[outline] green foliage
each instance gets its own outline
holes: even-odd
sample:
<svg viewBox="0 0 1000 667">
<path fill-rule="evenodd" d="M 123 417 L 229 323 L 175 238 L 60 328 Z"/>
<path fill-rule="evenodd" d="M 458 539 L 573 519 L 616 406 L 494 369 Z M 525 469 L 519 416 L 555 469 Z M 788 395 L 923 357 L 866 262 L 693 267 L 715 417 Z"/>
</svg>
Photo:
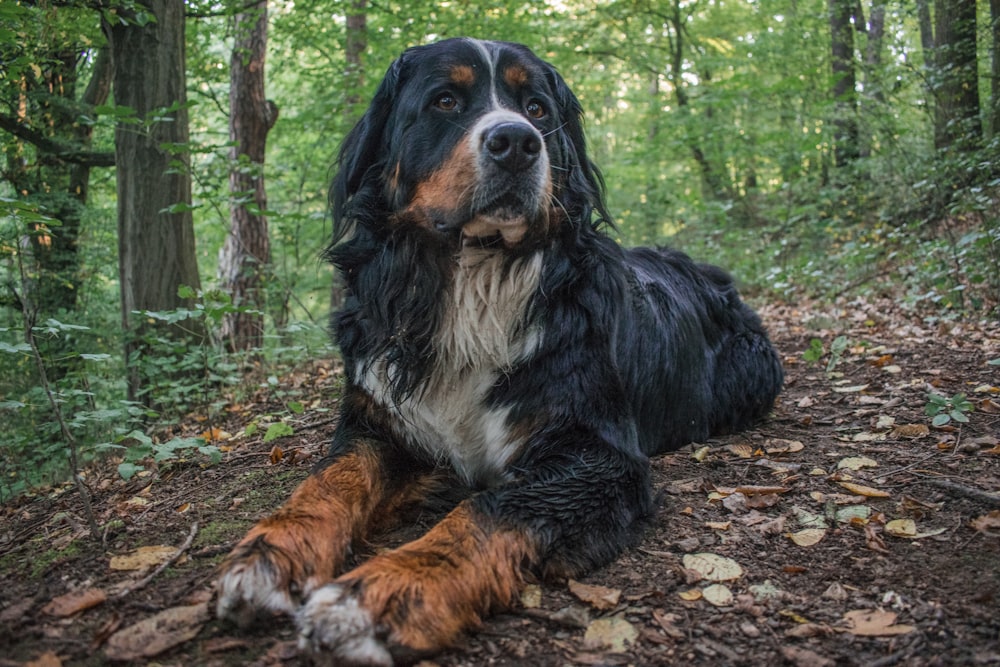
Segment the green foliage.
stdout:
<svg viewBox="0 0 1000 667">
<path fill-rule="evenodd" d="M 841 361 L 843 353 L 848 349 L 849 342 L 846 336 L 841 335 L 835 338 L 830 345 L 829 353 L 829 357 L 826 368 L 827 373 L 832 372 L 836 366 Z M 810 364 L 819 362 L 827 353 L 821 340 L 817 338 L 810 339 L 809 347 L 803 352 L 802 356 L 803 360 Z"/>
<path fill-rule="evenodd" d="M 937 426 L 942 426 L 952 421 L 960 423 L 966 423 L 970 420 L 966 414 L 974 410 L 974 405 L 966 399 L 966 395 L 962 392 L 949 397 L 934 393 L 929 393 L 925 411 L 926 415 L 932 417 L 932 425 Z"/>
<path fill-rule="evenodd" d="M 106 443 L 96 447 L 97 451 L 105 452 L 119 450 L 123 459 L 118 466 L 118 471 L 122 478 L 127 480 L 145 468 L 142 462 L 149 459 L 158 464 L 181 460 L 187 453 L 196 452 L 206 457 L 210 464 L 218 463 L 222 455 L 218 448 L 208 444 L 201 438 L 190 438 L 176 437 L 164 442 L 156 442 L 142 431 L 133 430 L 120 438 L 117 444 Z"/>
</svg>

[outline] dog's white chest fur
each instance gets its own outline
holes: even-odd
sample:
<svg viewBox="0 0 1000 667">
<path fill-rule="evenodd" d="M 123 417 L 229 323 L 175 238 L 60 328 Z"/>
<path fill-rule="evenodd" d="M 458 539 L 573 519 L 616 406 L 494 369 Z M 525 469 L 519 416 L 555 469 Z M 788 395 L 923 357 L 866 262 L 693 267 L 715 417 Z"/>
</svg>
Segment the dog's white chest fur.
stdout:
<svg viewBox="0 0 1000 667">
<path fill-rule="evenodd" d="M 445 304 L 441 325 L 436 338 L 437 360 L 429 375 L 413 394 L 399 401 L 392 400 L 387 379 L 388 368 L 384 361 L 372 365 L 364 376 L 356 379 L 376 400 L 394 415 L 397 424 L 396 437 L 407 438 L 442 463 L 448 462 L 464 480 L 471 484 L 489 484 L 500 480 L 507 465 L 523 445 L 523 437 L 513 433 L 508 422 L 509 408 L 487 406 L 490 390 L 504 374 L 535 349 L 540 333 L 526 326 L 526 310 L 538 285 L 542 262 L 542 253 L 531 254 L 506 267 L 501 253 L 465 248 L 459 257 L 459 264 Z"/>
</svg>

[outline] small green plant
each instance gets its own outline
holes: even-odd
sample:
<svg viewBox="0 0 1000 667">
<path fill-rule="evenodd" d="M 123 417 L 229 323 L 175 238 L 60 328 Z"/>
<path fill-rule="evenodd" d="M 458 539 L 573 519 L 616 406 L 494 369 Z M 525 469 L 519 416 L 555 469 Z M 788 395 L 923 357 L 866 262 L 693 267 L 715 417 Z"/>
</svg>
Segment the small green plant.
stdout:
<svg viewBox="0 0 1000 667">
<path fill-rule="evenodd" d="M 841 335 L 834 339 L 830 346 L 829 355 L 829 359 L 826 368 L 827 373 L 831 372 L 841 360 L 844 351 L 848 348 L 849 342 L 846 336 Z M 821 340 L 817 338 L 812 338 L 808 349 L 803 352 L 802 356 L 805 361 L 811 364 L 817 363 L 822 359 L 826 352 Z"/>
<path fill-rule="evenodd" d="M 118 471 L 122 478 L 126 480 L 146 468 L 140 462 L 151 458 L 156 464 L 180 459 L 187 452 L 196 451 L 208 458 L 211 464 L 218 463 L 222 455 L 218 448 L 208 444 L 201 438 L 175 438 L 163 443 L 154 442 L 148 435 L 137 429 L 122 437 L 121 442 L 130 441 L 129 445 L 107 443 L 97 447 L 101 451 L 118 450 L 124 452 L 124 460 L 118 467 Z"/>
<path fill-rule="evenodd" d="M 811 364 L 818 363 L 824 354 L 824 348 L 821 340 L 817 338 L 813 338 L 810 342 L 809 347 L 802 355 L 803 360 Z"/>
<path fill-rule="evenodd" d="M 974 409 L 974 405 L 967 400 L 965 393 L 959 393 L 949 398 L 941 395 L 930 393 L 928 397 L 928 402 L 925 408 L 925 414 L 931 417 L 933 426 L 942 426 L 952 421 L 966 424 L 969 420 L 967 413 Z"/>
</svg>

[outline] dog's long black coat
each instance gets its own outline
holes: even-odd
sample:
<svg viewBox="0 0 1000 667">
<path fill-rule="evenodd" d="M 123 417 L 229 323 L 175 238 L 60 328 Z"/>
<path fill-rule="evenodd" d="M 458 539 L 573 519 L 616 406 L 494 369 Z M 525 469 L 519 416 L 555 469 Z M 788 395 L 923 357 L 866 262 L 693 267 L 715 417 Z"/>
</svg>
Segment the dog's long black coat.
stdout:
<svg viewBox="0 0 1000 667">
<path fill-rule="evenodd" d="M 219 613 L 242 618 L 265 609 L 297 612 L 305 648 L 338 663 L 378 664 L 445 646 L 488 611 L 512 604 L 525 574 L 572 575 L 610 561 L 634 536 L 640 520 L 652 512 L 648 456 L 746 426 L 767 413 L 782 385 L 782 368 L 758 318 L 740 299 L 727 274 L 670 249 L 623 249 L 600 229 L 607 218 L 601 177 L 587 157 L 579 104 L 558 73 L 524 47 L 508 43 L 449 40 L 409 50 L 391 67 L 366 114 L 344 143 L 332 195 L 338 237 L 328 252 L 345 281 L 347 300 L 334 322 L 347 376 L 341 419 L 330 455 L 283 509 L 257 526 L 231 556 L 220 582 Z M 371 560 L 336 579 L 351 543 L 391 520 L 401 507 L 439 486 L 445 469 L 477 491 L 421 540 Z"/>
</svg>

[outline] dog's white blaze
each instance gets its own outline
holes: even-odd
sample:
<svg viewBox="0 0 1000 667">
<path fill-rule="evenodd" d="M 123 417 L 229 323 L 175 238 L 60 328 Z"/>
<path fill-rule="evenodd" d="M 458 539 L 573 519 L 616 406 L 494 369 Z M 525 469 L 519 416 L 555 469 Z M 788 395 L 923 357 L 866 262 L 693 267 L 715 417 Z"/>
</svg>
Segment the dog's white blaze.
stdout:
<svg viewBox="0 0 1000 667">
<path fill-rule="evenodd" d="M 489 88 L 493 107 L 495 109 L 500 107 L 500 103 L 495 83 L 496 69 L 496 59 L 495 52 L 492 52 L 485 43 L 480 40 L 471 38 L 467 38 L 468 42 L 477 48 L 486 63 L 486 68 L 490 77 L 490 84 Z"/>
<path fill-rule="evenodd" d="M 540 339 L 538 332 L 525 327 L 526 310 L 540 279 L 542 256 L 540 252 L 515 261 L 505 272 L 502 252 L 465 248 L 461 254 L 437 342 L 437 362 L 428 380 L 411 395 L 398 402 L 393 401 L 389 390 L 386 362 L 374 363 L 364 375 L 355 379 L 400 420 L 397 436 L 410 438 L 438 461 L 449 463 L 466 482 L 484 484 L 500 481 L 506 466 L 523 445 L 523 439 L 514 435 L 508 425 L 509 408 L 487 408 L 484 404 L 489 392 L 501 376 L 534 351 Z"/>
</svg>

